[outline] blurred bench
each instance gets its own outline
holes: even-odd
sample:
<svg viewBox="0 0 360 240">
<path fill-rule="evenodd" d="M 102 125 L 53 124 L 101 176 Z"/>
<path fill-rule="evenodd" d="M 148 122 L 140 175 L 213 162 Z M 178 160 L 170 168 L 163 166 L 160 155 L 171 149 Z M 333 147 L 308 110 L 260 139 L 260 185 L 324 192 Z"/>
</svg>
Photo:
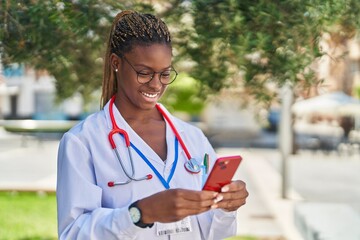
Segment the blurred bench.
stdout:
<svg viewBox="0 0 360 240">
<path fill-rule="evenodd" d="M 326 152 L 333 151 L 337 151 L 339 144 L 343 142 L 344 136 L 344 130 L 339 126 L 334 126 L 322 123 L 315 124 L 303 122 L 299 122 L 294 125 L 294 131 L 299 148 L 309 149 L 314 150 L 322 150 Z"/>
<path fill-rule="evenodd" d="M 8 132 L 21 134 L 23 137 L 22 146 L 26 146 L 26 137 L 34 135 L 38 137 L 38 139 L 42 140 L 43 134 L 54 133 L 63 133 L 67 131 L 76 124 L 78 123 L 78 121 L 68 120 L 40 120 L 24 119 L 22 120 L 0 120 L 0 126 L 4 128 Z"/>
<path fill-rule="evenodd" d="M 0 120 L 0 126 L 3 126 L 5 130 L 10 131 L 8 132 L 22 133 L 45 132 L 65 132 L 67 131 L 79 121 L 63 120 L 36 120 L 26 119 L 24 120 Z"/>
<path fill-rule="evenodd" d="M 295 220 L 295 225 L 305 240 L 360 240 L 360 216 L 349 206 L 345 204 L 329 203 L 300 203 L 295 206 L 294 214 Z"/>
</svg>

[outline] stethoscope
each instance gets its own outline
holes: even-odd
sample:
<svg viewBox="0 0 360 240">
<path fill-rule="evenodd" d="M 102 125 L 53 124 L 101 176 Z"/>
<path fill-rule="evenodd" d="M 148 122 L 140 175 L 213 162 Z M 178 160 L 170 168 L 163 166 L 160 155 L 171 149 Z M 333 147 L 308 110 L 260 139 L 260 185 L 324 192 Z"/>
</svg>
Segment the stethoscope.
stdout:
<svg viewBox="0 0 360 240">
<path fill-rule="evenodd" d="M 153 178 L 152 174 L 148 174 L 145 176 L 139 178 L 135 178 L 135 170 L 132 156 L 131 147 L 135 148 L 135 149 L 141 156 L 145 161 L 146 159 L 136 147 L 130 143 L 129 137 L 127 133 L 124 129 L 119 128 L 116 123 L 113 111 L 113 108 L 115 100 L 115 94 L 111 99 L 109 105 L 109 113 L 112 125 L 112 129 L 108 135 L 108 138 L 112 148 L 121 167 L 127 178 L 126 182 L 121 182 L 109 181 L 108 184 L 109 187 L 113 187 L 117 185 L 124 185 L 129 183 L 132 181 L 136 181 L 149 180 Z M 177 140 L 180 144 L 186 155 L 188 159 L 184 165 L 185 169 L 189 172 L 195 174 L 199 173 L 201 169 L 200 165 L 195 158 L 192 158 L 180 135 L 172 122 L 168 116 L 159 104 L 155 104 L 157 109 L 168 123 L 173 131 Z M 131 167 L 131 173 L 127 170 L 122 162 L 115 143 L 113 139 L 114 134 L 121 134 L 124 138 L 126 146 L 128 151 L 129 159 Z M 147 162 L 157 176 L 162 179 L 158 172 Z M 165 186 L 168 185 L 162 181 Z M 173 166 L 176 167 L 176 165 Z"/>
</svg>

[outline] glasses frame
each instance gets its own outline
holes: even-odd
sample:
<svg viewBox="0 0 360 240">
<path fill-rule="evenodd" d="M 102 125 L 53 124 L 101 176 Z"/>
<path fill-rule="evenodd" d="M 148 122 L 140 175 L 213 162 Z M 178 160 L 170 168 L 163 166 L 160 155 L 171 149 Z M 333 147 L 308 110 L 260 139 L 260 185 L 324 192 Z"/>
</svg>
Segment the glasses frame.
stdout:
<svg viewBox="0 0 360 240">
<path fill-rule="evenodd" d="M 155 75 L 155 74 L 159 74 L 159 80 L 162 85 L 168 85 L 174 82 L 176 79 L 178 75 L 178 73 L 174 68 L 172 65 L 170 71 L 174 71 L 175 72 L 175 76 L 174 79 L 167 83 L 163 83 L 161 79 L 161 78 L 165 71 L 159 72 L 157 72 L 153 71 L 150 79 L 146 82 L 143 82 L 145 83 L 139 81 L 139 75 L 142 74 L 141 72 L 136 70 L 135 68 L 124 55 L 120 56 L 122 57 L 118 56 L 119 58 L 123 58 L 130 66 L 135 72 L 137 75 L 137 82 L 140 84 L 146 84 L 150 82 L 154 79 Z"/>
</svg>

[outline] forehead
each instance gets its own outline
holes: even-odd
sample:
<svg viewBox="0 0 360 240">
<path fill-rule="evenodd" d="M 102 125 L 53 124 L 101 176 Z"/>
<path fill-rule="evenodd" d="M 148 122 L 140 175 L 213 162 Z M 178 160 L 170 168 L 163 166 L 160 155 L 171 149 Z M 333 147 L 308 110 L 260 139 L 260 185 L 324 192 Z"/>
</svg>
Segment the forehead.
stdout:
<svg viewBox="0 0 360 240">
<path fill-rule="evenodd" d="M 130 57 L 131 59 L 138 60 L 138 62 L 144 63 L 155 62 L 171 62 L 172 56 L 172 51 L 170 46 L 165 44 L 153 44 L 149 45 L 138 45 L 134 46 L 132 50 L 130 52 L 126 53 L 126 57 Z"/>
</svg>

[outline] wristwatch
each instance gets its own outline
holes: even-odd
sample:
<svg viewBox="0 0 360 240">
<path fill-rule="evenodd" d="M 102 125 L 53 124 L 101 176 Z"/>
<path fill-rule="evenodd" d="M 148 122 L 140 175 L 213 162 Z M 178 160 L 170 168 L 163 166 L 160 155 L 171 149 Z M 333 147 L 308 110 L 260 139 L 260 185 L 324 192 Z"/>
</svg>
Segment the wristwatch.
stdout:
<svg viewBox="0 0 360 240">
<path fill-rule="evenodd" d="M 147 224 L 142 222 L 142 216 L 141 211 L 138 206 L 138 200 L 130 205 L 128 209 L 129 211 L 132 222 L 137 226 L 143 228 L 147 228 L 147 227 L 151 228 L 154 224 Z"/>
</svg>

